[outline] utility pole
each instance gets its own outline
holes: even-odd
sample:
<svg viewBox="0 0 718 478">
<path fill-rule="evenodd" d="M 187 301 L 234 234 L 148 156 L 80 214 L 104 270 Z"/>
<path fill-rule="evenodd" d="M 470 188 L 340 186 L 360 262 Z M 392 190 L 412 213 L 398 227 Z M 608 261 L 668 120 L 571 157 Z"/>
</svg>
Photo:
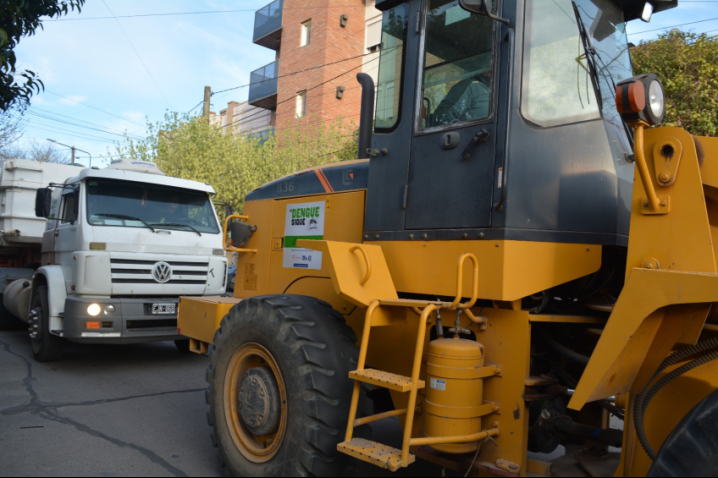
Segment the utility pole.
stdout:
<svg viewBox="0 0 718 478">
<path fill-rule="evenodd" d="M 204 92 L 204 105 L 203 116 L 209 121 L 210 111 L 211 86 L 206 86 Z"/>
<path fill-rule="evenodd" d="M 88 154 L 89 158 L 89 167 L 92 167 L 92 155 L 88 152 L 79 149 L 74 146 L 66 145 L 58 142 L 52 139 L 46 139 L 51 142 L 71 149 L 72 153 L 72 159 L 71 164 L 75 164 L 76 151 L 79 151 Z"/>
</svg>

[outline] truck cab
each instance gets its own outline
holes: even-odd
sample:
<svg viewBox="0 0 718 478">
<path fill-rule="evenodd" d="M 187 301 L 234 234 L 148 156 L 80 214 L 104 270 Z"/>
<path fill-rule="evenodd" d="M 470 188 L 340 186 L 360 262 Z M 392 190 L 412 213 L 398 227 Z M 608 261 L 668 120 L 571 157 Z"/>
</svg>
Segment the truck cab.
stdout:
<svg viewBox="0 0 718 478">
<path fill-rule="evenodd" d="M 83 343 L 133 343 L 182 339 L 177 332 L 177 308 L 180 296 L 219 296 L 225 293 L 228 262 L 222 244 L 221 228 L 211 200 L 214 189 L 206 184 L 166 176 L 150 163 L 121 160 L 102 170 L 84 169 L 76 176 L 37 192 L 36 213 L 48 220 L 42 240 L 42 263 L 32 282 L 32 303 L 28 317 L 33 348 L 38 358 L 55 359 L 60 357 L 49 343 L 64 340 Z"/>
</svg>

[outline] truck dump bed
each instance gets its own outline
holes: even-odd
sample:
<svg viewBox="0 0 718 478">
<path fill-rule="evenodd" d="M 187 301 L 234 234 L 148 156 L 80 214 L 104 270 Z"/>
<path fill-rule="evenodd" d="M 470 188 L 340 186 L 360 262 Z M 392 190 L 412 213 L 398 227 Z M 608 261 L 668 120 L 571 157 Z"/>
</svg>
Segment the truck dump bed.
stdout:
<svg viewBox="0 0 718 478">
<path fill-rule="evenodd" d="M 34 208 L 36 192 L 39 188 L 47 187 L 50 182 L 63 183 L 66 179 L 78 175 L 81 169 L 77 166 L 61 164 L 43 163 L 27 160 L 6 160 L 2 168 L 2 175 L 0 179 L 0 236 L 4 245 L 40 244 L 45 229 L 46 219 L 36 217 Z"/>
</svg>

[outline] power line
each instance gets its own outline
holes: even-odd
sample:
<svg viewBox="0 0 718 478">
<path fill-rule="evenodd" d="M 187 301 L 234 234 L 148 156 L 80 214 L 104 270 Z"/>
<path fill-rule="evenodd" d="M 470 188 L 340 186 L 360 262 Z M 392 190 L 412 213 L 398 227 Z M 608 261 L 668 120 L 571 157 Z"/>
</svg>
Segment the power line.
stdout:
<svg viewBox="0 0 718 478">
<path fill-rule="evenodd" d="M 662 30 L 674 28 L 682 26 L 690 25 L 700 23 L 711 21 L 718 20 L 718 17 L 711 18 L 692 22 L 685 23 L 669 26 L 653 29 L 636 32 L 630 33 L 630 35 L 634 35 Z"/>
<path fill-rule="evenodd" d="M 350 69 L 332 78 L 312 87 L 307 89 L 306 92 L 311 91 L 331 82 L 351 72 L 363 67 L 376 60 L 380 59 L 380 56 L 362 64 L 356 67 Z M 226 125 L 221 127 L 224 128 L 234 125 L 242 121 L 245 121 L 261 114 L 265 114 L 263 110 L 262 112 L 255 112 L 247 117 L 241 118 Z M 294 97 L 290 97 L 285 100 L 278 102 L 276 106 L 280 105 L 295 99 Z"/>
<path fill-rule="evenodd" d="M 123 134 L 115 133 L 92 127 L 69 122 L 31 111 L 28 112 L 29 115 L 48 120 L 53 121 L 67 125 L 82 128 L 91 130 L 106 134 L 123 137 L 131 137 L 127 134 Z M 138 136 L 134 136 L 135 139 L 143 139 Z"/>
<path fill-rule="evenodd" d="M 138 138 L 142 138 L 139 135 L 127 133 L 127 131 L 114 130 L 110 128 L 106 128 L 105 126 L 90 122 L 84 121 L 79 119 L 64 115 L 39 108 L 35 106 L 31 106 L 32 110 L 30 112 L 31 114 L 33 109 L 44 112 L 44 113 L 58 116 L 82 123 L 100 128 L 105 129 L 109 132 L 113 132 L 113 134 L 120 134 L 124 136 L 134 136 Z M 45 118 L 48 119 L 53 119 L 51 118 Z M 56 121 L 61 121 L 59 120 L 53 120 Z"/>
<path fill-rule="evenodd" d="M 98 111 L 130 123 L 141 127 L 146 128 L 146 125 L 139 124 L 115 114 L 109 112 L 87 104 L 77 100 L 68 97 L 48 90 L 45 90 L 49 93 L 75 103 L 84 107 Z"/>
<path fill-rule="evenodd" d="M 127 34 L 122 26 L 121 22 L 119 21 L 105 1 L 106 0 L 102 0 L 103 3 L 110 12 L 117 22 L 122 32 L 126 38 L 133 50 L 145 69 L 147 73 L 156 87 L 160 94 L 165 100 L 171 110 L 175 110 L 162 92 L 154 78 L 147 67 Z"/>
<path fill-rule="evenodd" d="M 56 127 L 53 125 L 46 125 L 43 123 L 39 123 L 29 122 L 28 125 L 33 128 L 39 130 L 70 136 L 90 142 L 101 143 L 113 144 L 113 145 L 118 143 L 105 139 L 103 139 L 92 136 L 82 136 L 77 134 L 77 132 L 70 132 L 61 128 Z M 45 126 L 43 128 L 36 125 Z"/>
<path fill-rule="evenodd" d="M 257 12 L 257 9 L 234 9 L 232 10 L 220 10 L 208 11 L 186 12 L 172 12 L 162 13 L 142 14 L 124 15 L 120 16 L 104 17 L 69 18 L 49 20 L 45 20 L 45 22 L 79 21 L 100 20 L 123 18 L 154 17 L 159 16 L 176 16 L 197 15 L 226 13 L 251 12 Z M 351 8 L 367 8 L 364 6 L 330 6 L 328 7 L 283 7 L 284 10 L 304 9 L 302 10 L 321 8 L 321 9 L 334 8 L 340 8 L 344 9 Z"/>
</svg>

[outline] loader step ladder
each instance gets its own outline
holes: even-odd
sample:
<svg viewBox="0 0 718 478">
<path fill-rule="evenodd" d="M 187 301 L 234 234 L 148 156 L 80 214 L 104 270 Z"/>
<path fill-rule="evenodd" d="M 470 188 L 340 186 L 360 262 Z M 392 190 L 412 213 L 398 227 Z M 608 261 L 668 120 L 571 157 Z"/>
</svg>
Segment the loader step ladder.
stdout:
<svg viewBox="0 0 718 478">
<path fill-rule="evenodd" d="M 371 303 L 367 310 L 361 343 L 357 370 L 349 373 L 349 378 L 355 380 L 345 441 L 337 446 L 338 451 L 393 472 L 414 462 L 416 457 L 409 452 L 411 446 L 438 444 L 475 442 L 498 435 L 498 427 L 472 435 L 457 437 L 434 437 L 412 438 L 412 432 L 418 392 L 425 387 L 425 382 L 419 379 L 428 319 L 435 311 L 460 309 L 475 322 L 480 322 L 470 311 L 478 299 L 478 262 L 474 254 L 464 254 L 458 261 L 457 298 L 451 302 L 393 299 L 377 300 Z M 393 325 L 390 317 L 398 314 L 382 313 L 397 308 L 402 310 L 406 317 L 406 308 L 412 309 L 419 318 L 419 324 L 412 367 L 412 373 L 410 377 L 379 370 L 365 368 L 371 327 Z M 407 408 L 358 419 L 356 417 L 362 382 L 403 393 L 410 393 Z M 402 448 L 398 449 L 360 438 L 353 438 L 353 431 L 356 427 L 388 418 L 406 416 Z M 464 263 L 469 258 L 473 263 L 473 291 L 471 299 L 465 303 L 461 303 Z"/>
</svg>

